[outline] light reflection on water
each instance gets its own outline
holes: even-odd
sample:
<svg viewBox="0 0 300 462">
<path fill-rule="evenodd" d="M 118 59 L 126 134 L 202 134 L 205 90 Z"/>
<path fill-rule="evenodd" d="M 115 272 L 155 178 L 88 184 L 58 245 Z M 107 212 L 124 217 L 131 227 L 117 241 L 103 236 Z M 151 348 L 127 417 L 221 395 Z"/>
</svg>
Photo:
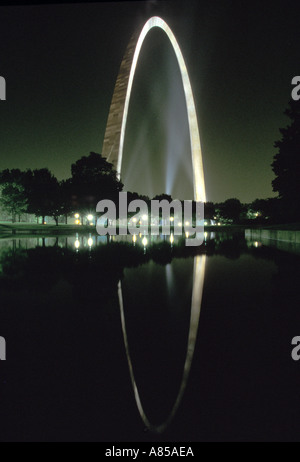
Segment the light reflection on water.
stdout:
<svg viewBox="0 0 300 462">
<path fill-rule="evenodd" d="M 113 236 L 101 236 L 92 233 L 87 235 L 76 234 L 71 236 L 43 237 L 29 237 L 7 238 L 0 239 L 0 250 L 9 248 L 14 249 L 33 249 L 39 247 L 56 247 L 74 249 L 87 249 L 91 247 L 95 247 L 112 242 L 119 243 L 126 243 L 143 247 L 162 242 L 167 242 L 171 245 L 175 246 L 183 240 L 182 236 L 177 236 L 172 233 L 170 234 L 172 235 L 146 236 L 140 233 L 139 235 Z M 214 240 L 216 236 L 216 232 L 205 233 L 205 242 L 209 240 Z"/>
<path fill-rule="evenodd" d="M 281 422 L 290 422 L 297 402 L 297 381 L 293 381 L 296 366 L 290 361 L 289 344 L 299 319 L 299 295 L 296 286 L 299 276 L 299 263 L 292 256 L 264 246 L 257 240 L 246 240 L 242 237 L 219 232 L 206 235 L 205 243 L 191 255 L 184 247 L 178 253 L 178 241 L 170 242 L 170 236 L 149 238 L 145 254 L 142 234 L 133 241 L 132 236 L 109 239 L 91 234 L 85 235 L 7 239 L 0 239 L 1 335 L 8 337 L 11 356 L 18 384 L 25 379 L 21 408 L 26 402 L 28 407 L 20 413 L 4 415 L 15 433 L 27 431 L 34 440 L 41 430 L 50 438 L 56 437 L 51 431 L 87 433 L 97 439 L 99 430 L 109 438 L 140 439 L 140 434 L 136 430 L 142 423 L 158 437 L 162 432 L 173 440 L 199 439 L 206 434 L 208 439 L 233 438 L 241 431 L 243 438 L 248 429 L 247 415 L 253 415 L 257 424 L 252 430 L 254 437 L 272 429 L 268 423 L 268 415 L 278 428 L 277 433 L 284 436 L 285 429 L 280 427 Z M 44 338 L 58 344 L 51 376 L 43 355 L 39 356 L 39 351 L 47 351 Z M 42 403 L 49 401 L 49 426 L 40 426 L 44 419 Z M 131 428 L 126 437 L 116 432 L 118 418 L 121 426 Z M 14 403 L 16 391 L 12 386 L 7 393 L 9 403 Z M 73 392 L 75 397 L 66 411 L 65 406 Z M 276 378 L 280 376 L 283 367 L 286 376 L 277 383 Z M 128 242 L 128 246 L 113 245 Z M 86 393 L 81 403 L 82 389 Z M 0 393 L 4 386 L 0 379 Z M 269 394 L 274 389 L 274 400 Z M 275 348 L 277 354 L 276 361 L 273 356 Z M 57 405 L 57 396 L 63 397 Z M 172 433 L 175 424 L 177 433 Z"/>
<path fill-rule="evenodd" d="M 181 402 L 188 380 L 193 359 L 197 336 L 201 308 L 205 271 L 205 266 L 206 256 L 197 256 L 194 260 L 193 283 L 191 298 L 191 309 L 189 330 L 185 361 L 184 363 L 182 377 L 177 396 L 174 404 L 169 414 L 163 423 L 158 424 L 154 424 L 149 420 L 143 407 L 142 400 L 136 380 L 134 370 L 134 366 L 132 362 L 127 334 L 124 308 L 124 304 L 121 280 L 118 285 L 118 294 L 123 334 L 126 353 L 130 374 L 132 384 L 136 402 L 141 418 L 148 429 L 154 432 L 161 433 L 165 431 L 172 421 Z M 171 291 L 173 287 L 172 274 L 172 266 L 167 264 L 167 282 L 168 290 Z"/>
</svg>

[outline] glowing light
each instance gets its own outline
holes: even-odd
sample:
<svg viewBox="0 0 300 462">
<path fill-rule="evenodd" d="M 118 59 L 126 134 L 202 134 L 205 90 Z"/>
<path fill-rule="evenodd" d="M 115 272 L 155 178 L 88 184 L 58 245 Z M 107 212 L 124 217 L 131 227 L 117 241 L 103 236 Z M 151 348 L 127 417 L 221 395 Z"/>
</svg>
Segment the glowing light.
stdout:
<svg viewBox="0 0 300 462">
<path fill-rule="evenodd" d="M 206 227 L 208 224 L 208 222 L 203 223 L 205 224 Z"/>
<path fill-rule="evenodd" d="M 139 233 L 139 237 L 141 238 L 142 237 L 142 233 Z"/>
<path fill-rule="evenodd" d="M 77 219 L 81 216 L 77 213 L 74 215 L 76 219 Z"/>
<path fill-rule="evenodd" d="M 191 225 L 190 224 L 190 222 L 186 221 L 185 224 L 187 226 Z"/>
<path fill-rule="evenodd" d="M 143 215 L 142 218 L 145 222 L 148 218 L 148 216 L 147 215 Z"/>
<path fill-rule="evenodd" d="M 87 218 L 90 222 L 91 221 L 94 219 L 94 216 L 90 214 L 87 216 Z"/>
<path fill-rule="evenodd" d="M 179 222 L 178 225 L 180 228 L 182 226 L 182 222 Z"/>
<path fill-rule="evenodd" d="M 79 225 L 80 224 L 80 220 L 77 219 L 75 222 L 76 225 Z"/>
<path fill-rule="evenodd" d="M 135 217 L 131 220 L 135 223 L 137 222 L 137 221 L 136 217 Z"/>
<path fill-rule="evenodd" d="M 221 226 L 221 223 L 218 223 L 218 226 Z"/>
<path fill-rule="evenodd" d="M 129 370 L 135 398 L 138 410 L 143 421 L 147 428 L 156 433 L 163 433 L 172 421 L 181 403 L 187 384 L 193 360 L 196 344 L 201 310 L 204 282 L 206 256 L 197 256 L 194 261 L 194 270 L 192 296 L 191 307 L 190 323 L 187 348 L 186 349 L 186 358 L 184 363 L 182 379 L 176 399 L 172 408 L 167 418 L 160 424 L 152 424 L 149 420 L 144 410 L 134 372 L 134 365 L 131 358 L 128 338 L 126 329 L 125 312 L 121 281 L 119 281 L 118 288 L 118 294 L 120 311 L 121 317 L 122 329 Z"/>
<path fill-rule="evenodd" d="M 173 232 L 170 236 L 170 242 L 173 246 L 174 241 L 174 237 Z"/>
<path fill-rule="evenodd" d="M 146 247 L 148 245 L 148 241 L 146 237 L 144 237 L 142 241 L 143 246 Z"/>
<path fill-rule="evenodd" d="M 137 240 L 137 236 L 134 234 L 132 238 L 132 239 L 135 244 Z"/>
<path fill-rule="evenodd" d="M 77 239 L 76 238 L 75 244 L 74 244 L 76 249 L 79 249 L 80 247 L 80 241 Z"/>
<path fill-rule="evenodd" d="M 136 43 L 130 42 L 128 49 L 123 61 L 124 65 L 121 68 L 112 102 L 102 151 L 104 156 L 110 161 L 110 157 L 113 151 L 114 145 L 118 147 L 116 171 L 120 179 L 121 173 L 124 143 L 128 112 L 132 88 L 136 69 L 141 49 L 145 38 L 151 29 L 157 27 L 162 29 L 168 37 L 175 53 L 179 67 L 185 96 L 189 128 L 194 184 L 194 200 L 201 202 L 206 202 L 206 197 L 203 166 L 201 145 L 194 99 L 190 81 L 185 61 L 178 43 L 172 31 L 166 22 L 161 17 L 152 17 L 145 24 Z M 124 106 L 119 109 L 120 100 L 124 97 L 123 89 L 120 90 L 119 80 L 126 82 L 128 77 Z M 123 112 L 121 126 L 116 126 L 114 119 L 116 106 L 119 113 Z M 111 127 L 114 126 L 114 139 L 111 139 Z M 128 60 L 131 64 L 129 76 L 127 70 Z M 120 133 L 119 139 L 115 140 L 115 133 Z M 132 58 L 132 44 L 136 48 Z"/>
<path fill-rule="evenodd" d="M 90 223 L 90 226 L 93 226 L 93 223 Z"/>
<path fill-rule="evenodd" d="M 170 222 L 174 222 L 174 217 L 170 217 Z"/>
<path fill-rule="evenodd" d="M 208 233 L 206 231 L 204 234 L 205 239 L 207 239 L 208 235 Z"/>
<path fill-rule="evenodd" d="M 91 247 L 93 246 L 93 240 L 94 239 L 90 238 L 88 240 L 88 246 Z"/>
<path fill-rule="evenodd" d="M 189 232 L 186 232 L 185 234 L 186 238 L 189 238 Z"/>
</svg>

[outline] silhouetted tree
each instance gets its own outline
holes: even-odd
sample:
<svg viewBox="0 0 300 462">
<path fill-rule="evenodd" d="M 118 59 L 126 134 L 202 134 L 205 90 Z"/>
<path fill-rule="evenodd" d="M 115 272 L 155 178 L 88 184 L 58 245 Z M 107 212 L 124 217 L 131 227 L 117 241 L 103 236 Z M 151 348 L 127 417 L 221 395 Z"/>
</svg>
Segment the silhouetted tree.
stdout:
<svg viewBox="0 0 300 462">
<path fill-rule="evenodd" d="M 238 222 L 243 209 L 243 207 L 241 203 L 238 199 L 234 198 L 233 199 L 229 199 L 227 200 L 223 203 L 219 205 L 220 214 L 224 219 L 231 220 L 234 222 Z"/>
<path fill-rule="evenodd" d="M 167 200 L 168 202 L 172 202 L 173 200 L 171 196 L 167 194 L 163 194 L 165 193 L 157 195 L 152 199 L 155 200 L 160 200 L 158 201 Z"/>
<path fill-rule="evenodd" d="M 216 213 L 216 211 L 215 204 L 214 204 L 211 202 L 207 202 L 205 203 L 204 204 L 204 215 L 205 219 L 212 220 L 213 220 Z"/>
<path fill-rule="evenodd" d="M 28 201 L 28 213 L 34 214 L 37 217 L 42 217 L 42 223 L 44 223 L 46 215 L 54 218 L 58 225 L 58 218 L 61 214 L 60 203 L 61 205 L 61 200 L 58 180 L 48 169 L 44 168 L 43 169 L 29 170 L 25 173 L 24 181 L 25 189 Z"/>
<path fill-rule="evenodd" d="M 275 220 L 278 215 L 278 211 L 279 201 L 277 198 L 270 198 L 266 199 L 257 199 L 251 203 L 248 207 L 248 217 L 253 219 L 253 218 L 259 221 L 264 220 Z"/>
<path fill-rule="evenodd" d="M 73 207 L 72 202 L 72 184 L 71 179 L 67 179 L 69 180 L 64 180 L 59 183 L 60 206 L 61 216 L 62 214 L 65 218 L 65 224 L 69 223 L 68 222 L 68 216 L 69 216 L 76 211 Z"/>
<path fill-rule="evenodd" d="M 17 169 L 8 170 L 10 169 L 6 169 L 0 172 L 0 185 L 6 184 L 9 183 L 16 183 L 20 185 L 22 185 L 23 184 L 24 174 L 21 170 Z"/>
<path fill-rule="evenodd" d="M 82 213 L 94 212 L 99 201 L 103 199 L 108 199 L 113 200 L 116 204 L 118 201 L 118 194 L 123 190 L 123 184 L 119 180 L 112 164 L 108 162 L 99 154 L 93 152 L 92 151 L 88 157 L 84 156 L 74 164 L 71 167 L 72 176 L 70 184 L 70 187 L 72 195 L 72 207 Z"/>
<path fill-rule="evenodd" d="M 294 220 L 300 218 L 300 135 L 300 106 L 299 102 L 291 100 L 284 114 L 288 116 L 291 122 L 286 128 L 280 129 L 282 136 L 281 140 L 275 142 L 274 146 L 279 150 L 274 157 L 274 161 L 271 165 L 276 177 L 272 183 L 274 192 L 278 192 L 280 198 L 282 202 L 285 217 L 289 220 Z"/>
</svg>

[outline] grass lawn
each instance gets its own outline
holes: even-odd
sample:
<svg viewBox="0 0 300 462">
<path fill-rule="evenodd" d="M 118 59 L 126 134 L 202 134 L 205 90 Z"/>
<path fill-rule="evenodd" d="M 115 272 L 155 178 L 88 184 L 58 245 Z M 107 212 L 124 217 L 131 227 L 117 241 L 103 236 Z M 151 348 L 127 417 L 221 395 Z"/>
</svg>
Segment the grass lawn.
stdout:
<svg viewBox="0 0 300 462">
<path fill-rule="evenodd" d="M 81 233 L 95 232 L 95 226 L 85 226 L 87 225 L 80 226 L 72 224 L 68 225 L 64 224 L 60 224 L 57 226 L 54 224 L 46 224 L 46 225 L 30 223 L 16 223 L 0 222 L 0 235 L 11 234 L 26 234 L 55 234 L 53 235 L 66 234 Z M 300 231 L 300 223 L 276 225 L 260 225 L 252 223 L 253 225 L 249 224 L 245 225 L 235 225 L 213 226 L 204 227 L 209 231 L 220 232 L 242 232 L 246 229 L 256 228 L 257 229 L 266 229 Z"/>
<path fill-rule="evenodd" d="M 95 230 L 95 226 L 84 226 L 72 225 L 60 224 L 57 226 L 54 224 L 48 225 L 24 223 L 14 223 L 0 222 L 0 234 L 11 233 L 14 231 L 17 233 L 19 232 L 26 233 L 33 233 L 37 234 L 39 233 L 43 234 L 48 233 L 60 234 L 65 233 L 75 233 L 73 232 L 82 233 L 90 232 Z"/>
</svg>

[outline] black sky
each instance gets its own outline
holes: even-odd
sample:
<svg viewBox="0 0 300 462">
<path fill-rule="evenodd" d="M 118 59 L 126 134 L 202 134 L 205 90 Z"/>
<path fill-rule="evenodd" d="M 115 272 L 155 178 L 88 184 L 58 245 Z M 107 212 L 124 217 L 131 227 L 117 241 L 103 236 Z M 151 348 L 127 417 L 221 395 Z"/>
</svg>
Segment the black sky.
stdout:
<svg viewBox="0 0 300 462">
<path fill-rule="evenodd" d="M 185 57 L 195 97 L 201 133 L 208 200 L 220 201 L 236 196 L 245 202 L 272 195 L 271 183 L 273 175 L 270 165 L 275 151 L 272 144 L 280 135 L 278 129 L 289 122 L 283 114 L 290 97 L 292 78 L 299 73 L 300 36 L 299 32 L 300 14 L 299 2 L 289 1 L 266 2 L 200 1 L 187 0 L 181 2 L 173 1 L 127 2 L 0 7 L 0 74 L 7 80 L 7 101 L 0 103 L 0 168 L 34 168 L 49 167 L 60 179 L 70 176 L 70 164 L 91 151 L 101 152 L 105 126 L 118 69 L 131 34 L 153 15 L 160 15 L 167 21 L 175 34 Z M 145 53 L 141 55 L 130 109 L 124 161 L 124 178 L 131 188 L 147 194 L 161 192 L 166 186 L 166 177 L 175 197 L 189 197 L 191 190 L 187 127 L 183 110 L 180 78 L 172 50 L 164 36 L 153 32 L 145 43 Z M 175 162 L 171 162 L 171 153 L 175 146 Z"/>
</svg>

